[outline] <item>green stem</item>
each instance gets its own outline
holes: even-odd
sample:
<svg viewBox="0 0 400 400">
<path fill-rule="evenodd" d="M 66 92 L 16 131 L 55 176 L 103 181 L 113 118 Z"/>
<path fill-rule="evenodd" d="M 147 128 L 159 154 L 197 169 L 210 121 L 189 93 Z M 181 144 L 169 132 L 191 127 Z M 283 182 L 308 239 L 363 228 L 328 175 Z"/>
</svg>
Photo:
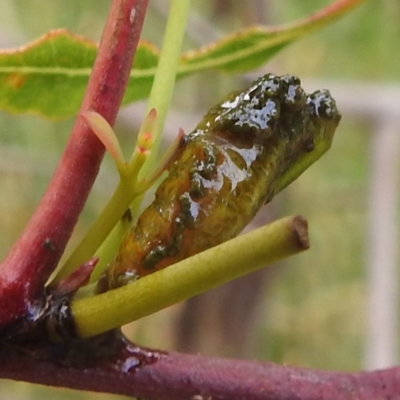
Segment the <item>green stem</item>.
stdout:
<svg viewBox="0 0 400 400">
<path fill-rule="evenodd" d="M 266 265 L 309 248 L 307 228 L 307 222 L 299 216 L 285 218 L 212 248 L 169 267 L 156 272 L 127 285 L 93 297 L 71 301 L 71 308 L 78 335 L 82 337 L 89 337 L 109 330 L 151 314 L 164 308 L 256 270 Z"/>
<path fill-rule="evenodd" d="M 182 48 L 191 0 L 172 0 L 169 16 L 167 23 L 164 39 L 155 77 L 147 106 L 147 113 L 153 108 L 157 110 L 158 122 L 157 132 L 155 132 L 155 141 L 149 158 L 141 171 L 141 177 L 145 177 L 153 170 L 157 163 L 158 157 L 158 151 L 161 139 L 161 133 L 163 129 L 167 112 L 171 101 L 179 63 L 180 56 Z"/>
<path fill-rule="evenodd" d="M 130 210 L 119 219 L 117 224 L 114 227 L 110 233 L 97 250 L 94 256 L 98 258 L 98 261 L 90 277 L 90 283 L 97 282 L 108 265 L 112 260 L 116 253 L 116 249 L 118 249 L 124 236 L 131 226 L 132 224 L 132 216 Z M 126 218 L 124 217 L 126 214 Z"/>
<path fill-rule="evenodd" d="M 127 210 L 132 199 L 135 193 L 133 185 L 128 180 L 121 177 L 121 179 L 113 195 L 108 203 L 101 213 L 92 225 L 84 238 L 75 249 L 71 255 L 64 264 L 55 278 L 51 284 L 56 284 L 71 273 L 79 266 L 91 258 L 107 237 L 123 213 Z"/>
</svg>

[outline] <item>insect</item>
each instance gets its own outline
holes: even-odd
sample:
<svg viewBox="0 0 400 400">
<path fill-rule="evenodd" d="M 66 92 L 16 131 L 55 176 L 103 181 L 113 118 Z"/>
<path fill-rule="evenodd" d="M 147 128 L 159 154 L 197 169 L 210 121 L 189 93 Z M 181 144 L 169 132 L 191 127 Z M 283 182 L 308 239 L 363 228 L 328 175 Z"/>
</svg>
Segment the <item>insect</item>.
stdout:
<svg viewBox="0 0 400 400">
<path fill-rule="evenodd" d="M 335 102 L 328 91 L 322 90 L 306 96 L 297 77 L 289 75 L 280 77 L 269 74 L 257 80 L 247 89 L 230 94 L 208 112 L 195 129 L 188 136 L 179 154 L 169 168 L 169 174 L 156 190 L 154 201 L 146 208 L 123 240 L 118 254 L 105 273 L 101 281 L 106 283 L 105 290 L 120 286 L 214 246 L 236 236 L 250 221 L 263 204 L 268 202 L 322 154 L 315 149 L 322 143 L 330 143 L 340 118 Z"/>
</svg>

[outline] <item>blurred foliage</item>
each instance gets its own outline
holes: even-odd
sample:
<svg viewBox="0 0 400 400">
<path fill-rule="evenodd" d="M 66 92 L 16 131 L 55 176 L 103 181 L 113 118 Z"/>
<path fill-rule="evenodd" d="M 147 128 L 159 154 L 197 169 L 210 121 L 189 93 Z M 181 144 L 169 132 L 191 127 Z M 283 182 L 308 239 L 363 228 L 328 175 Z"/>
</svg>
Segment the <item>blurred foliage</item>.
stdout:
<svg viewBox="0 0 400 400">
<path fill-rule="evenodd" d="M 397 48 L 395 38 L 399 37 L 400 3 L 395 0 L 390 0 L 383 2 L 376 0 L 371 0 L 364 5 L 355 10 L 347 17 L 328 27 L 322 31 L 294 45 L 282 58 L 288 69 L 304 69 L 304 75 L 312 76 L 321 75 L 343 79 L 347 78 L 377 80 L 399 80 L 398 67 L 400 63 L 400 53 Z M 327 2 L 310 0 L 302 1 L 290 0 L 286 2 L 277 2 L 276 6 L 285 20 L 289 20 L 300 13 L 307 13 L 316 7 L 316 3 L 322 4 Z"/>
<path fill-rule="evenodd" d="M 365 259 L 366 204 L 368 185 L 368 157 L 370 125 L 358 119 L 345 118 L 342 122 L 330 152 L 273 202 L 281 216 L 296 213 L 305 214 L 310 224 L 312 247 L 309 251 L 284 263 L 270 286 L 260 311 L 260 328 L 251 358 L 263 359 L 300 366 L 347 370 L 360 369 L 362 360 L 365 305 Z M 292 73 L 302 77 L 383 82 L 399 81 L 400 55 L 396 38 L 400 35 L 400 3 L 396 0 L 371 0 L 340 21 L 290 46 L 270 62 L 265 69 L 278 73 Z M 29 116 L 11 116 L 0 112 L 0 225 L 3 231 L 0 252 L 2 257 L 23 228 L 42 193 L 65 143 L 72 121 L 54 123 Z M 51 29 L 63 27 L 96 40 L 100 37 L 109 2 L 105 0 L 69 1 L 67 6 L 63 0 L 1 0 L 0 29 L 0 46 L 11 47 L 23 44 Z M 189 24 L 188 43 L 204 44 L 203 37 L 216 37 L 254 22 L 276 24 L 292 21 L 329 4 L 329 0 L 250 0 L 245 4 L 265 12 L 244 12 L 240 1 L 193 0 L 197 23 Z M 202 114 L 225 93 L 240 85 L 238 78 L 210 72 L 182 80 L 177 84 L 173 107 L 183 115 Z M 128 328 L 132 337 L 142 344 L 171 349 L 174 320 L 180 305 L 142 320 Z M 99 395 L 0 381 L 0 390 L 4 399 L 31 399 L 42 398 L 77 399 L 104 398 Z M 78 239 L 105 202 L 115 183 L 116 175 L 107 159 L 78 227 L 74 241 Z M 159 45 L 163 34 L 165 0 L 154 0 L 145 24 L 144 36 Z M 134 121 L 124 112 L 123 118 L 117 130 L 130 147 Z M 179 119 L 171 122 L 178 129 L 181 124 Z"/>
<path fill-rule="evenodd" d="M 366 221 L 366 194 L 368 187 L 367 162 L 369 132 L 356 123 L 349 123 L 345 120 L 338 132 L 331 150 L 318 164 L 313 166 L 280 197 L 276 199 L 282 213 L 295 212 L 307 216 L 310 229 L 311 250 L 286 262 L 267 295 L 262 314 L 265 318 L 258 340 L 259 357 L 299 366 L 327 369 L 356 370 L 361 368 L 364 340 L 365 306 L 364 265 Z"/>
</svg>

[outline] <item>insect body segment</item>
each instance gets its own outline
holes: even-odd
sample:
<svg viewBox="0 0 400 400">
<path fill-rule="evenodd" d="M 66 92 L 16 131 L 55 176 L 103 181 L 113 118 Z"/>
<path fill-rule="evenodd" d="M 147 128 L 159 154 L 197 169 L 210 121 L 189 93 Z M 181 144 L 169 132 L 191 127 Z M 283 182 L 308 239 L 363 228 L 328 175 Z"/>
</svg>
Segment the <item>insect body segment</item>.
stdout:
<svg viewBox="0 0 400 400">
<path fill-rule="evenodd" d="M 232 93 L 209 111 L 193 132 L 189 134 L 181 152 L 169 168 L 169 174 L 157 189 L 154 201 L 143 211 L 136 224 L 123 240 L 118 255 L 107 271 L 105 277 L 109 288 L 116 287 L 172 264 L 236 236 L 250 221 L 263 204 L 271 200 L 275 194 L 284 188 L 315 160 L 311 156 L 320 145 L 329 146 L 340 117 L 334 101 L 328 91 L 319 91 L 307 96 L 301 87 L 299 79 L 289 75 L 281 77 L 269 74 L 257 80 L 248 88 L 243 91 Z"/>
</svg>

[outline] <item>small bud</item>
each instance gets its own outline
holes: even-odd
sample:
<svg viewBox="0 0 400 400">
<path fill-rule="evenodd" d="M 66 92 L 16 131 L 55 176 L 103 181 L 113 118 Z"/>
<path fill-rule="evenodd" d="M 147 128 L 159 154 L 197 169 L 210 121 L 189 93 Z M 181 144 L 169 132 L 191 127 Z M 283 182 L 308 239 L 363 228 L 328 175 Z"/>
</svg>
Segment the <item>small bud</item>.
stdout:
<svg viewBox="0 0 400 400">
<path fill-rule="evenodd" d="M 101 115 L 96 112 L 92 111 L 88 111 L 82 114 L 82 115 L 93 132 L 103 144 L 107 150 L 118 166 L 126 163 L 118 140 L 112 128 L 109 124 Z"/>
<path fill-rule="evenodd" d="M 154 137 L 156 133 L 158 123 L 157 112 L 153 107 L 149 112 L 145 118 L 140 129 L 137 142 L 137 147 L 142 147 L 148 149 L 146 150 L 151 150 L 154 142 Z"/>
</svg>

